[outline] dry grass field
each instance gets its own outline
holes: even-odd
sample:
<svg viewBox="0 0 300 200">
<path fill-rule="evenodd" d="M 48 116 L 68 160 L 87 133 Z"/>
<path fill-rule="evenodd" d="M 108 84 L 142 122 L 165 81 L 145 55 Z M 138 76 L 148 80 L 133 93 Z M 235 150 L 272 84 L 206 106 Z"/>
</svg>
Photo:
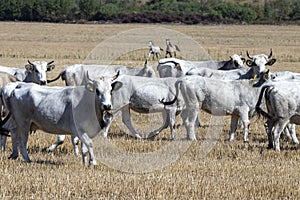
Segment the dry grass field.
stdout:
<svg viewBox="0 0 300 200">
<path fill-rule="evenodd" d="M 29 136 L 28 148 L 29 154 L 33 162 L 29 164 L 24 162 L 21 158 L 14 160 L 7 159 L 11 151 L 11 142 L 8 138 L 8 148 L 6 152 L 0 152 L 0 199 L 7 199 L 296 199 L 300 198 L 300 172 L 299 168 L 300 158 L 299 147 L 288 140 L 281 140 L 282 151 L 266 150 L 267 142 L 262 120 L 254 118 L 250 127 L 249 142 L 244 144 L 242 130 L 238 130 L 235 141 L 227 142 L 229 126 L 229 119 L 225 117 L 225 125 L 220 127 L 222 133 L 218 136 L 216 141 L 210 140 L 213 145 L 211 151 L 205 153 L 205 145 L 210 137 L 207 133 L 214 132 L 208 127 L 219 123 L 215 120 L 211 120 L 211 116 L 201 112 L 200 117 L 205 127 L 196 129 L 198 141 L 191 143 L 183 140 L 171 141 L 168 129 L 152 141 L 134 139 L 126 134 L 122 126 L 114 122 L 106 142 L 97 137 L 95 150 L 101 151 L 102 157 L 111 158 L 111 162 L 117 165 L 109 164 L 99 159 L 97 167 L 83 166 L 81 158 L 74 155 L 69 136 L 65 143 L 50 154 L 42 150 L 56 140 L 56 136 L 38 131 Z M 57 67 L 47 75 L 51 78 L 56 76 L 63 67 L 77 63 L 82 63 L 91 51 L 101 42 L 121 32 L 135 28 L 152 27 L 162 27 L 181 32 L 199 43 L 209 54 L 215 60 L 227 59 L 231 54 L 249 50 L 251 54 L 263 53 L 267 54 L 271 47 L 277 62 L 271 67 L 271 71 L 288 70 L 300 73 L 300 26 L 256 26 L 240 25 L 196 26 L 170 25 L 134 25 L 130 24 L 122 25 L 109 24 L 101 25 L 89 25 L 0 22 L 0 66 L 23 67 L 30 60 L 36 60 L 55 61 Z M 147 52 L 148 41 L 145 41 L 145 49 L 119 58 L 116 62 L 130 66 L 142 66 Z M 136 125 L 142 124 L 140 129 L 147 134 L 154 128 L 146 126 L 147 122 L 153 122 L 157 115 L 149 117 L 142 115 L 135 114 L 134 119 Z M 180 124 L 180 118 L 177 118 L 177 138 L 185 138 L 185 130 Z M 153 38 L 153 41 L 161 42 L 163 48 L 165 38 Z M 120 151 L 120 156 L 110 149 L 111 145 Z M 156 69 L 157 61 L 152 60 L 150 62 Z M 62 85 L 61 80 L 50 85 Z M 138 161 L 128 154 L 141 158 Z M 167 154 L 159 149 L 168 149 Z"/>
</svg>

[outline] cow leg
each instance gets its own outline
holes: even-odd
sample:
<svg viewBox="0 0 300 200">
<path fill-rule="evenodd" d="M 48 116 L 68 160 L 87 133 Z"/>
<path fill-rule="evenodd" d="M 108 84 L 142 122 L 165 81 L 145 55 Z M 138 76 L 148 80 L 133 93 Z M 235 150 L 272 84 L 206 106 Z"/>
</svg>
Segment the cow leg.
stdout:
<svg viewBox="0 0 300 200">
<path fill-rule="evenodd" d="M 283 119 L 279 119 L 276 124 L 275 124 L 273 133 L 274 135 L 274 142 L 275 150 L 280 151 L 280 146 L 279 142 L 280 136 L 286 126 L 288 122 L 288 121 Z"/>
<path fill-rule="evenodd" d="M 248 142 L 248 132 L 250 123 L 248 115 L 248 109 L 247 112 L 244 112 L 240 114 L 240 116 L 243 126 L 244 138 L 244 142 Z"/>
<path fill-rule="evenodd" d="M 166 111 L 163 111 L 162 114 L 163 121 L 163 125 L 158 129 L 153 131 L 149 134 L 148 138 L 152 138 L 159 134 L 162 130 L 168 127 L 169 123 L 169 121 Z"/>
<path fill-rule="evenodd" d="M 92 141 L 89 136 L 85 133 L 83 134 L 79 134 L 79 137 L 81 141 L 81 148 L 83 164 L 85 165 L 87 162 L 87 154 L 89 154 L 89 164 L 92 165 L 97 165 L 94 154 L 92 146 Z"/>
<path fill-rule="evenodd" d="M 0 135 L 0 150 L 1 150 L 5 151 L 6 149 L 7 136 L 3 135 Z"/>
<path fill-rule="evenodd" d="M 272 131 L 274 124 L 274 122 L 270 120 L 267 120 L 264 125 L 265 126 L 266 134 L 267 132 L 268 142 L 268 147 L 266 148 L 270 149 L 273 148 L 273 140 L 274 142 L 273 137 Z"/>
<path fill-rule="evenodd" d="M 288 129 L 289 132 L 293 142 L 295 143 L 293 144 L 299 144 L 299 142 L 296 136 L 296 132 L 295 128 L 296 130 L 296 125 L 294 124 L 289 123 L 285 129 Z"/>
<path fill-rule="evenodd" d="M 71 139 L 74 150 L 75 157 L 76 156 L 78 156 L 79 152 L 78 143 L 79 145 L 79 138 L 73 135 L 71 135 Z"/>
<path fill-rule="evenodd" d="M 66 136 L 64 135 L 57 135 L 57 140 L 50 146 L 45 150 L 48 151 L 54 151 L 59 145 L 63 144 L 64 141 Z"/>
<path fill-rule="evenodd" d="M 236 131 L 238 123 L 238 121 L 239 117 L 235 115 L 232 115 L 231 118 L 230 130 L 229 137 L 229 141 L 233 141 L 234 139 L 234 135 Z"/>
<path fill-rule="evenodd" d="M 18 137 L 16 128 L 10 130 L 11 132 L 12 148 L 12 152 L 8 159 L 17 159 L 19 154 L 18 150 L 19 144 L 19 139 Z"/>
<path fill-rule="evenodd" d="M 123 122 L 130 131 L 132 136 L 140 139 L 142 138 L 135 130 L 133 127 L 131 120 L 130 114 L 130 110 L 129 106 L 125 106 L 122 110 L 122 120 Z"/>
<path fill-rule="evenodd" d="M 28 154 L 27 149 L 27 145 L 29 133 L 28 129 L 22 130 L 17 129 L 17 133 L 20 139 L 20 151 L 23 158 L 26 162 L 31 162 L 31 161 Z"/>
<path fill-rule="evenodd" d="M 181 116 L 187 132 L 188 139 L 196 141 L 197 140 L 195 134 L 194 130 L 194 126 L 198 113 L 198 109 L 187 108 L 182 110 Z"/>
</svg>

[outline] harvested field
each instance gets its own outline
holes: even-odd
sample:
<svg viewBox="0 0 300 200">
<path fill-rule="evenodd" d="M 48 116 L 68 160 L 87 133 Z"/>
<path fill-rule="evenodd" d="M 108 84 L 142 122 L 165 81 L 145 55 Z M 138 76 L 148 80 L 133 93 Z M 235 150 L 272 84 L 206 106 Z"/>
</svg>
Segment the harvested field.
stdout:
<svg viewBox="0 0 300 200">
<path fill-rule="evenodd" d="M 177 118 L 176 141 L 170 141 L 169 129 L 164 131 L 152 141 L 146 140 L 136 140 L 129 136 L 119 121 L 113 123 L 107 140 L 95 139 L 95 148 L 98 152 L 98 167 L 82 166 L 81 157 L 75 157 L 69 136 L 64 144 L 52 153 L 42 151 L 56 140 L 56 136 L 39 131 L 30 135 L 28 145 L 29 156 L 33 162 L 28 164 L 20 157 L 16 160 L 7 160 L 11 150 L 11 141 L 9 137 L 7 152 L 0 152 L 0 183 L 0 198 L 5 199 L 298 199 L 300 195 L 300 171 L 298 167 L 300 160 L 299 146 L 294 144 L 289 140 L 281 139 L 282 152 L 267 149 L 267 140 L 262 119 L 252 118 L 249 133 L 249 143 L 244 143 L 242 129 L 238 130 L 235 141 L 227 142 L 229 127 L 229 118 L 213 118 L 202 111 L 199 116 L 205 127 L 197 129 L 198 142 L 188 142 L 183 140 L 186 134 L 179 117 Z M 121 32 L 144 27 L 151 28 L 161 27 L 181 32 L 197 42 L 216 60 L 227 59 L 230 55 L 248 50 L 253 54 L 263 53 L 268 54 L 271 47 L 277 61 L 269 70 L 274 71 L 288 70 L 300 73 L 300 26 L 229 25 L 205 26 L 113 24 L 96 25 L 1 22 L 0 27 L 0 66 L 23 67 L 30 60 L 55 61 L 56 68 L 49 73 L 48 78 L 54 78 L 63 67 L 77 63 L 82 63 L 92 50 L 100 43 Z M 134 113 L 134 123 L 144 136 L 160 124 L 159 115 L 143 115 Z M 145 49 L 140 49 L 122 56 L 113 62 L 130 66 L 142 66 L 148 51 L 148 41 L 145 41 Z M 157 44 L 165 48 L 165 38 L 152 38 Z M 150 64 L 156 68 L 157 60 L 150 60 Z M 220 134 L 216 133 L 211 127 L 219 127 Z M 63 85 L 62 80 L 49 85 Z M 211 133 L 216 138 L 211 138 Z"/>
</svg>

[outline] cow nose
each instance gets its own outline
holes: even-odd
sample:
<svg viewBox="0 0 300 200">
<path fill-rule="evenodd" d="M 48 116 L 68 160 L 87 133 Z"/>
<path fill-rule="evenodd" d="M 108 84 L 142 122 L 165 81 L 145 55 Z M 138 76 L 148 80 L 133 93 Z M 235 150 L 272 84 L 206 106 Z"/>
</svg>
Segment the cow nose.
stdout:
<svg viewBox="0 0 300 200">
<path fill-rule="evenodd" d="M 112 106 L 110 104 L 108 105 L 103 105 L 103 109 L 106 110 L 111 110 Z"/>
<path fill-rule="evenodd" d="M 42 85 L 46 85 L 47 82 L 45 81 L 40 81 L 41 86 Z"/>
</svg>

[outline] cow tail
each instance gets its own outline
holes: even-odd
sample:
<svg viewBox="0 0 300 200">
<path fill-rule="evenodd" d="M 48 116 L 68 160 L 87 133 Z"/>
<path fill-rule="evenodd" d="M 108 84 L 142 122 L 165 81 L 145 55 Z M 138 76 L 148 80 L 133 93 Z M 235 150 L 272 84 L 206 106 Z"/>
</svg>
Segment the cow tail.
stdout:
<svg viewBox="0 0 300 200">
<path fill-rule="evenodd" d="M 159 102 L 165 105 L 171 105 L 175 103 L 178 99 L 179 89 L 180 85 L 180 81 L 176 81 L 175 85 L 176 91 L 176 93 L 173 100 L 167 102 L 164 98 L 158 101 L 161 101 Z"/>
<path fill-rule="evenodd" d="M 47 83 L 49 83 L 53 82 L 57 80 L 61 77 L 63 81 L 64 79 L 65 81 L 65 70 L 63 70 L 57 77 L 51 80 L 47 80 Z"/>
<path fill-rule="evenodd" d="M 260 92 L 259 98 L 256 105 L 255 109 L 257 114 L 258 114 L 258 118 L 259 117 L 263 116 L 264 118 L 271 119 L 272 117 L 271 115 L 266 112 L 260 107 L 261 105 L 262 100 L 264 96 L 264 95 L 268 95 L 266 93 L 266 91 L 269 91 L 272 86 L 266 86 L 262 87 L 262 88 Z"/>
</svg>

